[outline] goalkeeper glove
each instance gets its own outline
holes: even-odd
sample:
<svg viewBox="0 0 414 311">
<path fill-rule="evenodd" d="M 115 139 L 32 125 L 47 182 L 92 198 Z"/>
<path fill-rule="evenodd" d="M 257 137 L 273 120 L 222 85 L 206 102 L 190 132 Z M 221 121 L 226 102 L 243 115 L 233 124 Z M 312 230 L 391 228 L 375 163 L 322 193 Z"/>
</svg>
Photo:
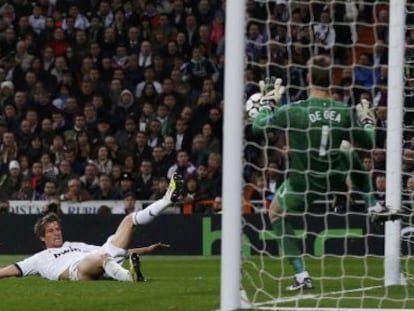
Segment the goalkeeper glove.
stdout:
<svg viewBox="0 0 414 311">
<path fill-rule="evenodd" d="M 264 106 L 268 105 L 271 109 L 274 108 L 279 105 L 281 99 L 285 91 L 285 87 L 282 84 L 282 79 L 278 78 L 269 78 L 271 79 L 266 79 L 266 81 L 261 80 L 259 83 L 260 90 L 262 94 L 262 105 Z"/>
<path fill-rule="evenodd" d="M 362 99 L 361 102 L 356 105 L 356 112 L 360 125 L 365 128 L 366 127 L 374 127 L 376 124 L 376 118 L 375 113 L 373 110 L 369 101 L 365 99 Z"/>
</svg>

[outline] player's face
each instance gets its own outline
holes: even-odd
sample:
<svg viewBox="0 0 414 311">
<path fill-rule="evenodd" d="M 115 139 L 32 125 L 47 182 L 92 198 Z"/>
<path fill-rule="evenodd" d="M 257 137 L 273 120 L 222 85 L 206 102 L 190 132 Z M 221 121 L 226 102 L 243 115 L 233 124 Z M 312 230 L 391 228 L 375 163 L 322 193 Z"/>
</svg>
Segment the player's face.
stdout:
<svg viewBox="0 0 414 311">
<path fill-rule="evenodd" d="M 57 248 L 62 246 L 63 242 L 63 237 L 61 228 L 58 222 L 54 221 L 49 223 L 45 224 L 45 232 L 43 237 L 41 237 L 41 241 L 45 244 L 46 248 Z"/>
</svg>

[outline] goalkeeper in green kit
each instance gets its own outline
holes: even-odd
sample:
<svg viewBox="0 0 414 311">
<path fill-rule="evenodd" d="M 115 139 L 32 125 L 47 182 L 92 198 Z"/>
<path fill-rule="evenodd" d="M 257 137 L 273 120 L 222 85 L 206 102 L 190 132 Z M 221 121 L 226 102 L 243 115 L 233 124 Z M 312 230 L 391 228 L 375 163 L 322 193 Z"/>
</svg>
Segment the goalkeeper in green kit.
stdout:
<svg viewBox="0 0 414 311">
<path fill-rule="evenodd" d="M 300 240 L 295 234 L 289 220 L 289 215 L 305 213 L 310 205 L 322 195 L 336 191 L 343 191 L 346 178 L 350 176 L 354 186 L 364 193 L 363 197 L 367 205 L 369 213 L 383 213 L 387 209 L 376 200 L 371 192 L 371 183 L 367 174 L 355 174 L 349 171 L 358 167 L 362 168 L 360 160 L 352 154 L 349 146 L 357 146 L 364 149 L 373 149 L 375 138 L 375 115 L 368 101 L 363 100 L 356 107 L 355 111 L 343 103 L 333 100 L 330 95 L 329 88 L 331 84 L 331 61 L 329 57 L 321 55 L 310 59 L 308 63 L 308 74 L 307 79 L 310 86 L 308 99 L 279 107 L 275 107 L 283 94 L 284 88 L 281 84 L 281 80 L 277 79 L 272 90 L 268 93 L 264 92 L 257 113 L 248 112 L 253 119 L 253 132 L 258 134 L 271 129 L 282 131 L 287 153 L 288 176 L 278 189 L 269 209 L 269 218 L 279 246 L 279 252 L 287 257 L 295 272 L 294 283 L 286 289 L 290 291 L 313 288 L 312 280 L 307 270 L 303 259 Z"/>
</svg>

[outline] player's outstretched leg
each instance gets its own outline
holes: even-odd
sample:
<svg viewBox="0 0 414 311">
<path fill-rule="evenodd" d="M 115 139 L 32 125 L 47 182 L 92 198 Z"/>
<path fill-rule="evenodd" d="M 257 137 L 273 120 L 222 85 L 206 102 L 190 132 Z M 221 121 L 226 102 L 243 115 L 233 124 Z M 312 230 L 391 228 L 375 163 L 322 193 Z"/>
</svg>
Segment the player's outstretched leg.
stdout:
<svg viewBox="0 0 414 311">
<path fill-rule="evenodd" d="M 163 198 L 153 203 L 147 207 L 143 210 L 138 212 L 132 213 L 133 221 L 134 225 L 143 225 L 147 224 L 151 222 L 163 211 L 177 201 L 182 193 L 184 186 L 184 182 L 182 176 L 175 172 L 170 181 L 166 193 Z"/>
</svg>

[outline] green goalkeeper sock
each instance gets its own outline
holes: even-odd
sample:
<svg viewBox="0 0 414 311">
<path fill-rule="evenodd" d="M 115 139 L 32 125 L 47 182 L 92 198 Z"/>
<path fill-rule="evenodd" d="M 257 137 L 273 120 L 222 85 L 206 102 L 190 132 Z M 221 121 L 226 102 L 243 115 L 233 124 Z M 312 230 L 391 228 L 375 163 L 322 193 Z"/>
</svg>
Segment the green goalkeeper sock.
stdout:
<svg viewBox="0 0 414 311">
<path fill-rule="evenodd" d="M 272 226 L 275 232 L 280 254 L 287 256 L 290 263 L 293 267 L 295 274 L 305 271 L 305 265 L 301 254 L 299 238 L 295 234 L 294 230 L 290 224 L 286 219 L 282 218 L 283 219 L 279 219 L 272 223 Z"/>
</svg>

